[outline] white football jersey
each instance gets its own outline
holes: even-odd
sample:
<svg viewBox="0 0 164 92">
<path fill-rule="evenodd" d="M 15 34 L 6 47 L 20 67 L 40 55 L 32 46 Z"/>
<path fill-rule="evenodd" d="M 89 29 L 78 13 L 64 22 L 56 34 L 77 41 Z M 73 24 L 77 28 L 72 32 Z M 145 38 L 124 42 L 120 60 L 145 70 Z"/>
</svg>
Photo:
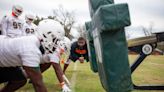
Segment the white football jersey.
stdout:
<svg viewBox="0 0 164 92">
<path fill-rule="evenodd" d="M 16 37 L 24 35 L 22 28 L 23 28 L 23 21 L 19 18 L 17 18 L 11 15 L 12 16 L 7 16 L 3 17 L 2 22 L 1 20 L 2 34 L 5 35 L 6 35 L 10 37 Z"/>
<path fill-rule="evenodd" d="M 35 34 L 36 29 L 37 27 L 34 23 L 30 23 L 30 24 L 25 22 L 23 26 L 23 30 L 25 34 L 26 35 L 30 35 Z"/>
<path fill-rule="evenodd" d="M 41 57 L 42 57 L 41 53 L 39 49 L 40 43 L 37 37 L 35 36 L 25 36 L 13 38 L 8 37 L 4 36 L 0 36 L 0 67 L 9 67 L 22 66 L 37 67 L 39 66 Z"/>
</svg>

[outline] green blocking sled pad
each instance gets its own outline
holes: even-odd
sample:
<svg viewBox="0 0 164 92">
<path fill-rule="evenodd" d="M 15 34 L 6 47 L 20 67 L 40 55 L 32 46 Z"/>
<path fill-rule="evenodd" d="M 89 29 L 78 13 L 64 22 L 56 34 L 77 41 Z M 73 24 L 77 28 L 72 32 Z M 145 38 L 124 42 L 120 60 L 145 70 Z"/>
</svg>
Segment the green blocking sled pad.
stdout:
<svg viewBox="0 0 164 92">
<path fill-rule="evenodd" d="M 93 41 L 96 55 L 96 59 L 97 63 L 99 76 L 102 84 L 104 88 L 107 92 L 127 92 L 131 91 L 133 87 L 131 79 L 131 74 L 128 59 L 128 51 L 125 34 L 124 29 L 125 26 L 129 26 L 131 24 L 130 21 L 128 6 L 125 2 L 125 4 L 114 4 L 105 2 L 109 0 L 89 0 L 90 14 L 92 18 L 91 25 L 91 31 L 90 29 L 88 33 L 92 35 L 89 36 L 93 37 Z"/>
<path fill-rule="evenodd" d="M 129 26 L 131 24 L 130 20 L 129 9 L 128 11 L 128 6 L 125 2 L 124 4 L 112 4 L 101 6 L 100 7 L 96 12 L 92 19 L 92 25 L 93 29 L 97 27 L 98 28 L 101 30 L 109 30 L 107 31 L 112 30 L 122 28 L 126 26 Z"/>
<path fill-rule="evenodd" d="M 88 52 L 90 64 L 91 70 L 96 73 L 97 71 L 98 73 L 98 68 L 96 58 L 95 50 L 94 46 L 93 37 L 92 38 L 90 31 L 91 33 L 91 22 L 87 22 L 85 23 L 87 34 L 87 42 Z"/>
<path fill-rule="evenodd" d="M 92 32 L 94 39 L 94 43 L 96 54 L 98 66 L 98 70 L 101 82 L 104 88 L 107 92 L 127 92 L 131 91 L 133 87 L 132 85 L 130 67 L 129 69 L 128 55 L 128 51 L 126 41 L 125 33 L 123 28 L 121 29 L 114 30 L 104 31 L 100 33 L 100 29 L 99 31 L 97 28 Z"/>
</svg>

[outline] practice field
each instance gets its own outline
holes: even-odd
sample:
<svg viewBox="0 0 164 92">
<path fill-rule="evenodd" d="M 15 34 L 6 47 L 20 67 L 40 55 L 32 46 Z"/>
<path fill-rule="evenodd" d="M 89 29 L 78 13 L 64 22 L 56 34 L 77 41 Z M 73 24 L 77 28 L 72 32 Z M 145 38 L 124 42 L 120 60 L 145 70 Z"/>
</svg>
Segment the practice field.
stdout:
<svg viewBox="0 0 164 92">
<path fill-rule="evenodd" d="M 100 83 L 100 81 L 98 75 L 99 74 L 94 73 L 90 70 L 90 66 L 89 63 L 85 63 L 81 64 L 78 62 L 76 63 L 71 63 L 71 64 L 66 72 L 66 75 L 72 84 L 71 86 L 72 90 L 72 92 L 105 92 Z M 136 84 L 157 84 L 164 85 L 164 56 L 150 56 L 145 59 L 145 60 L 134 73 L 132 76 L 133 82 Z M 45 83 L 47 88 L 48 88 L 48 92 L 61 92 L 60 85 L 59 87 L 59 82 L 57 81 L 56 76 L 53 70 L 53 68 L 51 68 L 43 74 Z M 34 92 L 33 89 L 32 85 L 27 83 L 24 87 L 17 91 L 18 92 Z M 130 55 L 129 58 L 131 63 L 134 61 L 137 56 L 135 55 Z M 132 92 L 164 92 L 164 91 L 147 91 L 135 90 Z M 2 83 L 0 86 L 2 87 Z"/>
</svg>

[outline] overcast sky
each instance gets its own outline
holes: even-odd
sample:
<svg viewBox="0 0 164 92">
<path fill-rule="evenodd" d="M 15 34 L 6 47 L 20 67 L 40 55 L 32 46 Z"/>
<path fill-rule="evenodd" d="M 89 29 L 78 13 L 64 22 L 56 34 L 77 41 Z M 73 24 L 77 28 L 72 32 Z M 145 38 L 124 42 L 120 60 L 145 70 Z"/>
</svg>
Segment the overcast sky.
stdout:
<svg viewBox="0 0 164 92">
<path fill-rule="evenodd" d="M 11 9 L 14 4 L 18 4 L 23 6 L 24 10 L 24 14 L 23 13 L 22 18 L 25 13 L 29 12 L 33 12 L 36 15 L 44 17 L 50 15 L 52 15 L 52 10 L 57 8 L 60 4 L 61 5 L 66 9 L 70 11 L 75 11 L 75 14 L 77 22 L 80 23 L 84 24 L 85 21 L 89 21 L 90 19 L 88 4 L 88 0 L 0 0 L 0 19 L 6 14 L 11 14 Z M 152 22 L 155 29 L 164 30 L 164 0 L 115 0 L 115 3 L 123 3 L 125 2 L 129 4 L 130 13 L 132 24 L 132 26 L 142 26 L 148 27 Z"/>
</svg>

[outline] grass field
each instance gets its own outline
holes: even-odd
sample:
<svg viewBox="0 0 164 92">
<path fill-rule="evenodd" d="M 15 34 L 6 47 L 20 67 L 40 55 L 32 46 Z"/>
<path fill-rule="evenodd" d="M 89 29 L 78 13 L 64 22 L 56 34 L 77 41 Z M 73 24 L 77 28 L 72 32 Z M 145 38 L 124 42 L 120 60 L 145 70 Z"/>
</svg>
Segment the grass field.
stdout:
<svg viewBox="0 0 164 92">
<path fill-rule="evenodd" d="M 81 64 L 77 62 L 78 63 L 71 63 L 71 64 L 68 68 L 66 75 L 71 82 L 72 83 L 71 87 L 73 91 L 74 92 L 105 92 L 100 83 L 100 81 L 98 75 L 99 74 L 94 73 L 90 70 L 90 66 L 89 63 L 87 63 Z M 149 56 L 149 57 L 145 59 L 145 60 L 134 73 L 132 76 L 133 82 L 138 85 L 141 84 L 157 84 L 164 85 L 164 56 Z M 61 89 L 59 85 L 54 72 L 52 68 L 51 68 L 43 74 L 45 83 L 47 88 L 48 88 L 48 92 L 61 92 Z M 34 92 L 31 84 L 26 84 L 24 87 L 17 91 L 18 92 Z M 135 60 L 137 56 L 135 55 L 130 55 L 129 58 L 131 64 L 134 60 Z M 135 90 L 132 92 L 164 92 L 164 91 L 145 91 Z"/>
</svg>

